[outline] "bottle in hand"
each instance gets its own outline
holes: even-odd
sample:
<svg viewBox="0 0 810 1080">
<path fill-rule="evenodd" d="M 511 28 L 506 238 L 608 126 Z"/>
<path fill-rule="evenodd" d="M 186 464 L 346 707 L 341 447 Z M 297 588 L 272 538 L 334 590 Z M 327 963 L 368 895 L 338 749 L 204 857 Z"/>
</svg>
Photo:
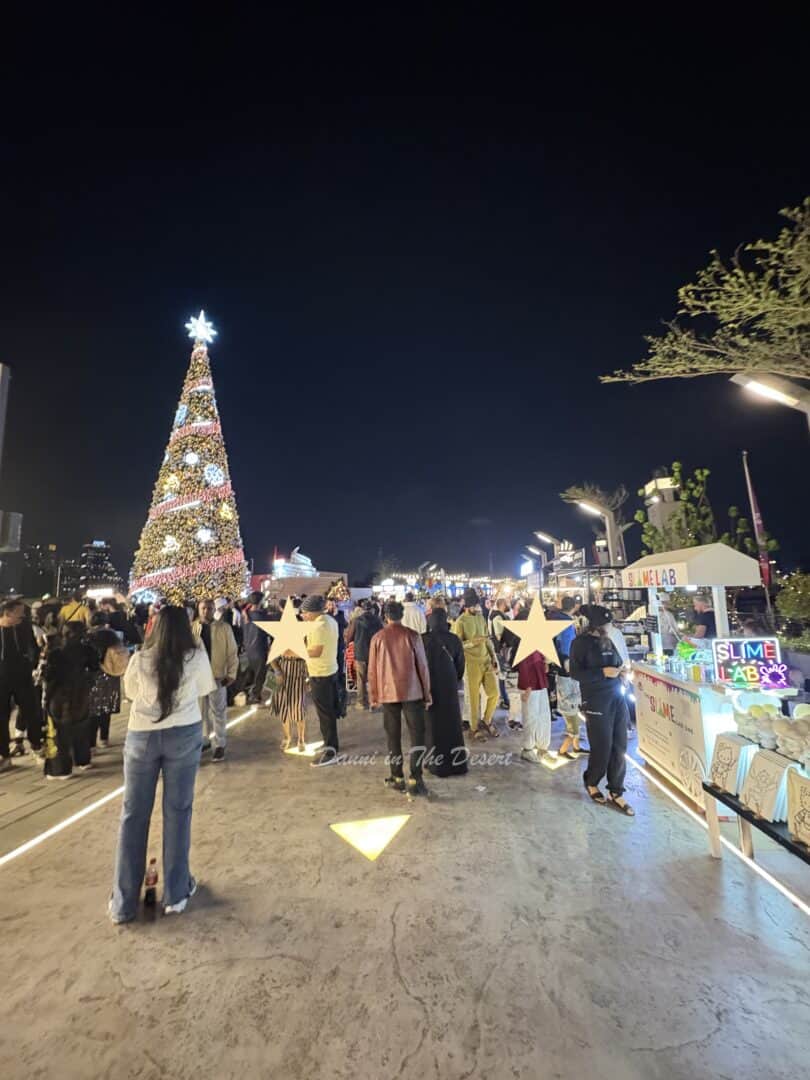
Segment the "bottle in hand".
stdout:
<svg viewBox="0 0 810 1080">
<path fill-rule="evenodd" d="M 145 888 L 144 899 L 145 906 L 151 907 L 156 905 L 157 895 L 158 871 L 156 858 L 152 858 L 149 862 L 145 876 L 144 883 Z"/>
</svg>

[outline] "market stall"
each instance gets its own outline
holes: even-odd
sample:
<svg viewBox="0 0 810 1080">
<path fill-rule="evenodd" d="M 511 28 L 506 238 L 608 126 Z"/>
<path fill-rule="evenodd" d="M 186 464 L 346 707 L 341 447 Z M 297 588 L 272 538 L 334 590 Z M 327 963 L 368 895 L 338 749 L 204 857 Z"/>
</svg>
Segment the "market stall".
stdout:
<svg viewBox="0 0 810 1080">
<path fill-rule="evenodd" d="M 787 668 L 782 664 L 777 639 L 730 638 L 725 588 L 736 586 L 754 587 L 761 583 L 758 561 L 722 544 L 717 543 L 646 556 L 622 571 L 622 584 L 627 588 L 647 588 L 649 600 L 647 622 L 652 646 L 645 660 L 634 664 L 635 691 L 639 750 L 648 762 L 694 801 L 702 805 L 703 783 L 709 772 L 715 740 L 720 733 L 737 730 L 734 705 L 741 691 L 754 692 L 779 706 L 779 695 L 787 686 Z M 683 640 L 671 656 L 664 656 L 659 629 L 660 593 L 678 589 L 711 591 L 717 631 L 716 639 Z"/>
</svg>

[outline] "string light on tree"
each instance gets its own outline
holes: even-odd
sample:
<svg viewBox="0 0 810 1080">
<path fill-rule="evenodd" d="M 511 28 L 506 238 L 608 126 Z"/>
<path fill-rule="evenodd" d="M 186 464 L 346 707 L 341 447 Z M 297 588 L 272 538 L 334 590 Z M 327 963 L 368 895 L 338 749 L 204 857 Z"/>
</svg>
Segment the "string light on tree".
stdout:
<svg viewBox="0 0 810 1080">
<path fill-rule="evenodd" d="M 238 518 L 206 346 L 217 334 L 203 311 L 185 325 L 195 344 L 167 446 L 132 569 L 130 592 L 137 598 L 158 594 L 175 603 L 219 596 L 242 596 L 248 581 Z"/>
</svg>

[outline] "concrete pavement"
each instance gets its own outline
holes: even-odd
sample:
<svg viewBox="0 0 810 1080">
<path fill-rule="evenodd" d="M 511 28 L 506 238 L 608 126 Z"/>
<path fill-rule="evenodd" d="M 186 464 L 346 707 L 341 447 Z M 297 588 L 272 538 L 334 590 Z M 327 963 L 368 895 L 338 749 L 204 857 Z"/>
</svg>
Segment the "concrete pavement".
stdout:
<svg viewBox="0 0 810 1080">
<path fill-rule="evenodd" d="M 513 754 L 512 761 L 478 766 L 465 778 L 430 781 L 435 799 L 410 803 L 385 788 L 380 715 L 352 714 L 342 727 L 342 748 L 357 761 L 320 771 L 278 751 L 278 725 L 263 709 L 232 730 L 227 762 L 203 767 L 197 783 L 192 864 L 202 886 L 185 915 L 114 928 L 105 916 L 119 809 L 118 799 L 0 869 L 3 903 L 0 961 L 5 1021 L 0 1039 L 4 1078 L 79 1078 L 365 1078 L 424 1077 L 529 1080 L 597 1075 L 618 1080 L 733 1077 L 737 1080 L 791 1080 L 806 1071 L 810 989 L 810 920 L 737 860 L 711 861 L 704 832 L 631 770 L 629 797 L 639 812 L 634 822 L 584 800 L 577 763 L 552 771 L 518 762 L 517 736 L 475 746 L 475 752 Z M 331 823 L 412 815 L 375 862 L 369 861 L 328 827 Z M 159 855 L 159 810 L 149 850 Z"/>
</svg>

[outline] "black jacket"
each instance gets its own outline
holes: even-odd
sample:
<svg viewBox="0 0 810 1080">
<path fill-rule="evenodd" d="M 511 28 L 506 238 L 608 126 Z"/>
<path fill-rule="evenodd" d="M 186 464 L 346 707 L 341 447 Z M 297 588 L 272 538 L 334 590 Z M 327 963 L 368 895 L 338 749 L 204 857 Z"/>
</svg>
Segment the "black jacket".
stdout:
<svg viewBox="0 0 810 1080">
<path fill-rule="evenodd" d="M 383 628 L 383 623 L 379 617 L 370 612 L 365 612 L 350 624 L 346 634 L 347 643 L 354 641 L 355 661 L 368 662 L 371 638 Z"/>
<path fill-rule="evenodd" d="M 620 678 L 610 678 L 603 674 L 603 667 L 622 667 L 622 661 L 611 639 L 605 635 L 597 637 L 589 633 L 583 633 L 573 641 L 570 653 L 570 676 L 580 683 L 583 701 L 587 700 L 588 694 L 603 693 L 621 693 L 621 684 Z"/>
<path fill-rule="evenodd" d="M 266 632 L 255 623 L 260 622 L 272 621 L 268 612 L 255 608 L 249 612 L 248 621 L 243 623 L 242 630 L 242 646 L 246 655 L 264 660 L 267 654 L 270 638 Z"/>
</svg>

